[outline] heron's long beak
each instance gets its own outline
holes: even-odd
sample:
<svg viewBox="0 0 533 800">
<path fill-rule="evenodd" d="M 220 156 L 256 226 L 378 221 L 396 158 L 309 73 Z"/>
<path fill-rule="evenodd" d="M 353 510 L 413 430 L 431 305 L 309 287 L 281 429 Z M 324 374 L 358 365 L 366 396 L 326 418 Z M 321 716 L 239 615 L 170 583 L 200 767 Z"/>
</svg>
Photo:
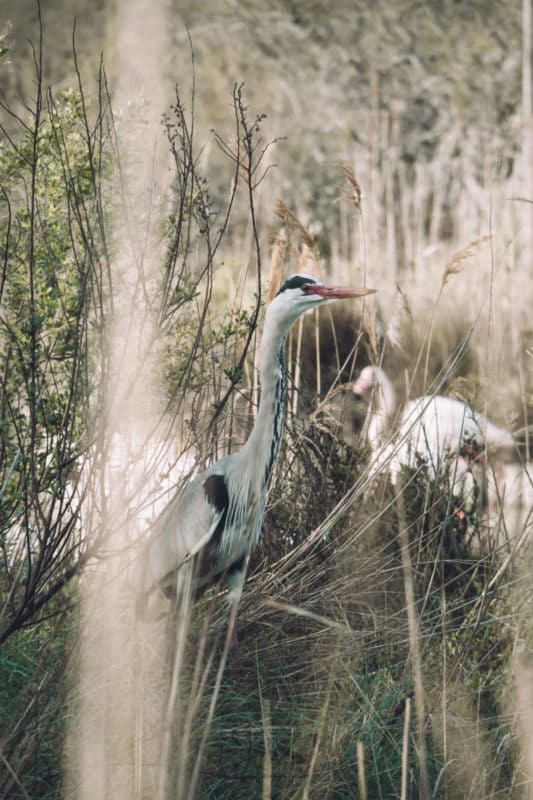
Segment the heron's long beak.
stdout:
<svg viewBox="0 0 533 800">
<path fill-rule="evenodd" d="M 326 299 L 340 299 L 362 297 L 376 292 L 378 290 L 365 288 L 363 289 L 355 289 L 350 287 L 336 286 L 328 286 L 321 284 L 308 284 L 303 287 L 306 294 L 317 294 Z"/>
</svg>

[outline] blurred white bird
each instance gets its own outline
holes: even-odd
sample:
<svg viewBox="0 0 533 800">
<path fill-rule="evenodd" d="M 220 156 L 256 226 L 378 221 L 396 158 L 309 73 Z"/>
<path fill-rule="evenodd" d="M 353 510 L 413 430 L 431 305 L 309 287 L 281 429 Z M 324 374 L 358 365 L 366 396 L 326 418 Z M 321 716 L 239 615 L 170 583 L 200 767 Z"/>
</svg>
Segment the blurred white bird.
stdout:
<svg viewBox="0 0 533 800">
<path fill-rule="evenodd" d="M 479 462 L 486 450 L 496 448 L 513 448 L 514 440 L 510 432 L 496 425 L 483 415 L 459 400 L 439 395 L 426 395 L 407 403 L 399 419 L 397 430 L 392 437 L 389 432 L 389 426 L 393 423 L 396 410 L 396 399 L 393 385 L 381 367 L 366 366 L 353 385 L 353 392 L 360 398 L 369 398 L 370 402 L 366 424 L 366 434 L 372 450 L 372 458 L 369 469 L 369 479 L 383 472 L 389 473 L 393 485 L 397 484 L 400 471 L 403 466 L 417 468 L 423 460 L 432 478 L 446 469 L 455 490 L 459 489 L 462 496 L 470 490 L 468 484 L 472 482 L 472 464 Z"/>
</svg>

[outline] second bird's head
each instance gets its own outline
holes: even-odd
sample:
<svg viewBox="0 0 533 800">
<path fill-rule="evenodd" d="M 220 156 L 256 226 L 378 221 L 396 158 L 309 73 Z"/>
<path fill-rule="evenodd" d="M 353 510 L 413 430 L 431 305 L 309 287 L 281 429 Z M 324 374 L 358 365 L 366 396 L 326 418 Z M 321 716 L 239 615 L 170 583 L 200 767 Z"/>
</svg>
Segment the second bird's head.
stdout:
<svg viewBox="0 0 533 800">
<path fill-rule="evenodd" d="M 342 299 L 362 297 L 373 293 L 377 290 L 369 289 L 356 289 L 349 287 L 327 285 L 310 276 L 303 274 L 294 274 L 287 279 L 269 306 L 269 314 L 275 313 L 286 318 L 291 323 L 307 310 L 337 300 Z"/>
</svg>

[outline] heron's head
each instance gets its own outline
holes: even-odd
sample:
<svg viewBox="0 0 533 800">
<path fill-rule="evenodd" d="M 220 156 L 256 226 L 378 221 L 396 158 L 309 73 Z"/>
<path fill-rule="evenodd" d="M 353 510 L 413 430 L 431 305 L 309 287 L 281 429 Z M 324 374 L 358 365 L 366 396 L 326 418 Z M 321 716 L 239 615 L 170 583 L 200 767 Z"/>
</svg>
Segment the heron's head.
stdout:
<svg viewBox="0 0 533 800">
<path fill-rule="evenodd" d="M 303 274 L 294 274 L 287 279 L 272 302 L 269 307 L 269 313 L 275 313 L 288 318 L 291 322 L 295 320 L 302 314 L 308 310 L 332 301 L 349 298 L 362 297 L 375 292 L 373 289 L 356 289 L 349 287 L 327 285 L 310 276 Z"/>
</svg>

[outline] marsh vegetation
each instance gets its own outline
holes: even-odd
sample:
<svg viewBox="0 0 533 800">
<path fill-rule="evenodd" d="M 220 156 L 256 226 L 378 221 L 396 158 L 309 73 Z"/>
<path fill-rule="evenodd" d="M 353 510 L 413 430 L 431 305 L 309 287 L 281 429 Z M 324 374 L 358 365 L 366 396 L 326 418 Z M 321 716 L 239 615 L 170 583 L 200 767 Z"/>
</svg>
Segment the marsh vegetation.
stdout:
<svg viewBox="0 0 533 800">
<path fill-rule="evenodd" d="M 7 798 L 97 797 L 180 798 L 529 798 L 533 780 L 532 484 L 530 434 L 533 405 L 532 143 L 530 22 L 525 4 L 340 3 L 326 13 L 320 3 L 227 4 L 210 17 L 191 3 L 163 11 L 176 52 L 161 55 L 161 82 L 170 84 L 161 134 L 169 160 L 147 159 L 166 178 L 135 184 L 150 98 L 134 95 L 129 106 L 117 107 L 112 65 L 108 74 L 95 55 L 106 44 L 113 64 L 113 39 L 124 18 L 103 2 L 97 20 L 80 0 L 76 60 L 54 47 L 57 27 L 71 30 L 71 17 L 60 3 L 43 6 L 44 30 L 24 4 L 13 6 L 12 27 L 0 40 L 2 84 L 0 166 L 0 406 L 0 795 Z M 242 445 L 252 425 L 259 395 L 256 349 L 264 306 L 282 276 L 298 271 L 380 290 L 361 309 L 323 309 L 296 324 L 288 339 L 290 383 L 286 430 L 263 529 L 238 611 L 240 676 L 237 683 L 226 664 L 228 615 L 223 593 L 213 588 L 195 604 L 185 603 L 149 629 L 135 621 L 134 551 L 162 506 L 193 470 Z M 384 366 L 401 401 L 434 392 L 463 399 L 515 435 L 512 451 L 485 454 L 483 487 L 494 500 L 467 504 L 423 463 L 403 470 L 399 487 L 368 479 L 369 447 L 364 435 L 365 407 L 351 391 L 356 376 L 369 363 Z"/>
</svg>

